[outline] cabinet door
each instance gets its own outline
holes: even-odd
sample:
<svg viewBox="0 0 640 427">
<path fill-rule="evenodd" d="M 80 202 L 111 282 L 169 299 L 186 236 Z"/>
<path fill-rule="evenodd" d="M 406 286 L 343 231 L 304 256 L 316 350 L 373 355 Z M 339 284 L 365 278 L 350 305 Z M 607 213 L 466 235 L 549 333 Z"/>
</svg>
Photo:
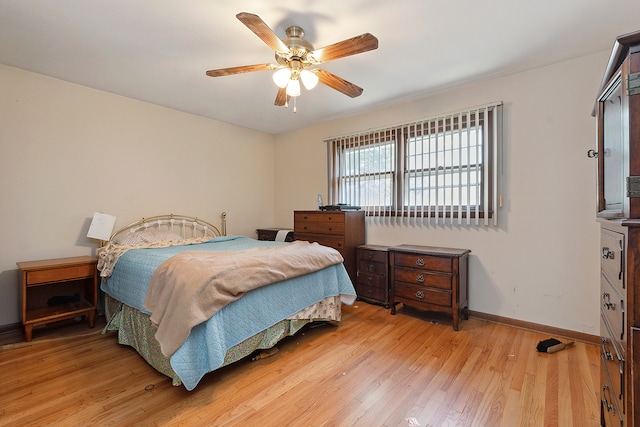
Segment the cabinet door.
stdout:
<svg viewBox="0 0 640 427">
<path fill-rule="evenodd" d="M 625 178 L 628 173 L 624 150 L 625 141 L 624 128 L 624 112 L 622 87 L 620 77 L 617 77 L 599 99 L 598 166 L 598 216 L 603 217 L 624 217 L 624 206 L 625 196 L 624 192 Z"/>
</svg>

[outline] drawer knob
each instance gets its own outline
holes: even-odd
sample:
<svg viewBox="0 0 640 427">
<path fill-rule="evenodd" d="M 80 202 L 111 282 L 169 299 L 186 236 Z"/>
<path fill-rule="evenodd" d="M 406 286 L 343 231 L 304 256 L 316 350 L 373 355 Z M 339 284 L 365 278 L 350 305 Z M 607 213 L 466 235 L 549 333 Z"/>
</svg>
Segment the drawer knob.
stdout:
<svg viewBox="0 0 640 427">
<path fill-rule="evenodd" d="M 368 277 L 367 280 L 370 285 L 372 282 L 372 277 Z"/>
<path fill-rule="evenodd" d="M 368 271 L 371 272 L 373 272 L 375 270 L 375 266 L 372 264 L 371 263 L 368 267 Z"/>
<path fill-rule="evenodd" d="M 425 296 L 423 291 L 417 291 L 416 293 L 416 297 L 420 299 L 424 299 Z"/>
<path fill-rule="evenodd" d="M 609 248 L 607 247 L 603 247 L 602 250 L 602 258 L 605 259 L 614 259 L 615 256 L 613 251 Z"/>
<path fill-rule="evenodd" d="M 609 310 L 615 310 L 616 304 L 611 302 L 610 299 L 610 294 L 606 292 L 603 292 L 602 297 L 603 303 L 603 307 L 604 307 Z"/>
<path fill-rule="evenodd" d="M 419 266 L 424 266 L 425 264 L 424 259 L 420 258 L 419 257 L 416 261 L 416 264 Z"/>
<path fill-rule="evenodd" d="M 416 281 L 422 283 L 426 280 L 425 279 L 423 275 L 422 274 L 418 274 L 416 277 Z"/>
</svg>

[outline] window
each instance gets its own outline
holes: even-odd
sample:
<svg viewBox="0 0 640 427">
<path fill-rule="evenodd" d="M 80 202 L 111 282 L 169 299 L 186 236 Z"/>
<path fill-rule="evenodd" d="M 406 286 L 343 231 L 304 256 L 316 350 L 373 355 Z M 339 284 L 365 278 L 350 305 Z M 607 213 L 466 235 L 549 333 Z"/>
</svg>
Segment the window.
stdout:
<svg viewBox="0 0 640 427">
<path fill-rule="evenodd" d="M 361 206 L 369 216 L 386 217 L 406 217 L 429 218 L 479 224 L 481 219 L 484 224 L 488 224 L 491 217 L 497 225 L 497 158 L 501 124 L 502 103 L 495 103 L 466 111 L 379 130 L 327 140 L 329 152 L 329 198 L 332 204 L 339 203 Z"/>
</svg>

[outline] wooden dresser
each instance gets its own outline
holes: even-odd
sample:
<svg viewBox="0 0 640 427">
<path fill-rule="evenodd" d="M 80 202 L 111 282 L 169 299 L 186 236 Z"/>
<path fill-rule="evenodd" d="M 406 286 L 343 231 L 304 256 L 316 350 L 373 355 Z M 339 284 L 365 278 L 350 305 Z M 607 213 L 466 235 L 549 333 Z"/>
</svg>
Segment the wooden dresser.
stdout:
<svg viewBox="0 0 640 427">
<path fill-rule="evenodd" d="M 356 283 L 357 273 L 357 261 L 356 248 L 365 243 L 365 211 L 321 211 L 294 211 L 294 235 L 296 240 L 306 240 L 337 249 L 343 255 L 345 267 L 351 279 L 352 283 Z"/>
<path fill-rule="evenodd" d="M 600 327 L 601 339 L 600 372 L 601 424 L 605 426 L 640 426 L 640 291 L 640 231 L 640 32 L 619 36 L 615 42 L 599 92 L 595 110 L 597 121 L 597 150 L 589 150 L 587 155 L 597 160 L 597 215 L 601 230 L 601 245 L 596 249 L 601 257 L 600 286 Z"/>
<path fill-rule="evenodd" d="M 359 299 L 373 303 L 381 304 L 387 308 L 389 307 L 389 266 L 388 257 L 389 247 L 378 245 L 362 245 L 357 248 L 357 279 L 355 284 L 355 288 Z"/>
<path fill-rule="evenodd" d="M 457 331 L 459 327 L 459 320 L 461 313 L 466 320 L 468 316 L 468 255 L 471 250 L 411 245 L 400 245 L 389 248 L 390 277 L 391 289 L 390 295 L 391 315 L 396 313 L 396 304 L 401 303 L 421 310 L 438 312 L 452 315 L 453 329 Z"/>
</svg>

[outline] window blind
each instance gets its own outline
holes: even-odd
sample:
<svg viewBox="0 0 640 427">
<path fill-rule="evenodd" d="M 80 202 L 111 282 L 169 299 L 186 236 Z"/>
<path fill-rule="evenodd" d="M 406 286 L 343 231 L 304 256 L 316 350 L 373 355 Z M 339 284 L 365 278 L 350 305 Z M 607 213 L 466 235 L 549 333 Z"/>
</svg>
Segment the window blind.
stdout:
<svg viewBox="0 0 640 427">
<path fill-rule="evenodd" d="M 342 203 L 361 206 L 368 216 L 389 222 L 409 217 L 412 221 L 433 222 L 438 224 L 497 225 L 499 170 L 498 164 L 502 138 L 502 102 L 496 102 L 481 106 L 407 123 L 326 140 L 328 152 L 329 199 L 332 204 Z"/>
</svg>

